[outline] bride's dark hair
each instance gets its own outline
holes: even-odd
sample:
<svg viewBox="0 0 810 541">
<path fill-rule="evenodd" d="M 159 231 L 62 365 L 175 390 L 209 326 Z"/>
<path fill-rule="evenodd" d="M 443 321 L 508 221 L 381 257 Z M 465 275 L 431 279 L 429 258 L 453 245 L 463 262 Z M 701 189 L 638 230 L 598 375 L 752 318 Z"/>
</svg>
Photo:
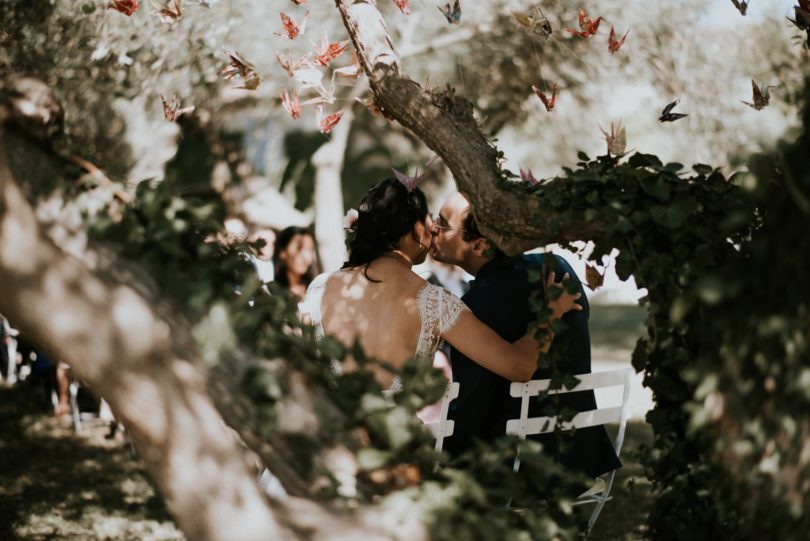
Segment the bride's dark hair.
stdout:
<svg viewBox="0 0 810 541">
<path fill-rule="evenodd" d="M 394 178 L 385 178 L 370 188 L 361 201 L 358 210 L 358 217 L 352 228 L 354 234 L 348 244 L 349 259 L 344 263 L 343 268 L 350 268 L 368 264 L 377 258 L 395 249 L 400 238 L 411 230 L 417 221 L 424 222 L 429 214 L 425 194 L 417 186 L 409 191 L 400 181 Z"/>
</svg>

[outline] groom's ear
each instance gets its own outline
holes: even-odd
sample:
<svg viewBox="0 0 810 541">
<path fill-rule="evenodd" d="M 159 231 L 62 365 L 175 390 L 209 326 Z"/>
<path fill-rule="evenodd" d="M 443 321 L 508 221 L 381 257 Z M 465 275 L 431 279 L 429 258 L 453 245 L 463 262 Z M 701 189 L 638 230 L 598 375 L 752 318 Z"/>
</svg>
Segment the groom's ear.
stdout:
<svg viewBox="0 0 810 541">
<path fill-rule="evenodd" d="M 479 256 L 486 256 L 486 252 L 490 249 L 490 244 L 487 238 L 481 237 L 472 242 L 472 248 L 475 254 Z"/>
</svg>

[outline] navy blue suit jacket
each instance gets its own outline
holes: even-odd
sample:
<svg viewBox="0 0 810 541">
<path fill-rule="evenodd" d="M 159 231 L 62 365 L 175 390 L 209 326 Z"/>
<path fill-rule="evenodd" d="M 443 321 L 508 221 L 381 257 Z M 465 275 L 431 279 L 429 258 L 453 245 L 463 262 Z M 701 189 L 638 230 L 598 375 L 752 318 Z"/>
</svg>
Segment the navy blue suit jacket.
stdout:
<svg viewBox="0 0 810 541">
<path fill-rule="evenodd" d="M 526 334 L 530 323 L 537 319 L 532 313 L 529 300 L 531 291 L 542 287 L 542 281 L 530 283 L 528 269 L 536 269 L 538 277 L 545 258 L 552 254 L 533 254 L 510 257 L 499 255 L 481 268 L 469 291 L 461 298 L 477 317 L 507 341 L 513 342 Z M 452 347 L 450 357 L 454 380 L 460 383 L 459 397 L 450 404 L 449 418 L 455 420 L 454 435 L 445 440 L 444 448 L 454 455 L 468 448 L 474 439 L 490 441 L 505 434 L 506 420 L 520 417 L 520 399 L 509 397 L 510 382 L 475 363 Z M 566 466 L 594 477 L 621 466 L 603 426 L 576 430 L 571 442 L 560 453 L 557 448 L 557 437 L 551 434 L 530 437 L 542 443 L 544 452 L 556 457 Z M 571 311 L 562 317 L 567 329 L 555 337 L 552 348 L 567 348 L 567 364 L 562 368 L 574 374 L 591 373 L 591 358 L 588 325 L 589 310 L 587 300 L 580 284 L 582 312 Z M 593 391 L 565 394 L 561 402 L 580 411 L 588 411 L 596 407 Z M 566 272 L 573 278 L 577 274 L 563 258 L 554 255 L 557 266 L 556 275 L 559 281 Z M 530 407 L 530 417 L 548 414 L 548 401 L 533 400 Z M 538 369 L 532 379 L 544 379 L 551 376 L 548 370 Z M 548 268 L 553 268 L 554 262 L 549 262 Z"/>
</svg>

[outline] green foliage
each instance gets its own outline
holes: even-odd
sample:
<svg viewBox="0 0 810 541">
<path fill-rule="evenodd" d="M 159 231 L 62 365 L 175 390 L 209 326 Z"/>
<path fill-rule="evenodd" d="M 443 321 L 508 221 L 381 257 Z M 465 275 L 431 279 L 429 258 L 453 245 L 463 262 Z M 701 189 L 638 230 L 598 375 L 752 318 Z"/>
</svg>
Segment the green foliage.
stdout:
<svg viewBox="0 0 810 541">
<path fill-rule="evenodd" d="M 569 172 L 565 193 L 554 194 L 550 203 L 566 211 L 572 221 L 579 219 L 597 220 L 604 225 L 602 234 L 594 240 L 593 258 L 597 260 L 615 248 L 620 250 L 615 267 L 620 278 L 634 276 L 639 287 L 647 288 L 648 295 L 642 302 L 646 305 L 648 337 L 639 340 L 633 355 L 634 368 L 645 371 L 645 384 L 655 392 L 656 408 L 647 416 L 657 436 L 653 447 L 645 451 L 643 460 L 654 483 L 662 491 L 651 520 L 651 531 L 656 539 L 664 532 L 676 540 L 700 532 L 711 536 L 719 526 L 716 509 L 708 499 L 712 486 L 722 476 L 717 465 L 707 459 L 707 435 L 699 433 L 687 434 L 688 416 L 685 409 L 692 401 L 699 383 L 683 376 L 702 349 L 692 334 L 705 323 L 702 312 L 693 308 L 673 315 L 673 307 L 689 302 L 691 291 L 729 261 L 746 231 L 739 228 L 740 221 L 729 223 L 729 215 L 742 214 L 752 217 L 741 190 L 718 172 L 701 165 L 693 167 L 694 174 L 688 177 L 681 164 L 663 164 L 655 155 L 635 154 L 622 164 L 607 156 L 581 162 L 579 170 Z M 656 527 L 663 517 L 668 517 L 665 529 Z M 580 203 L 571 209 L 571 201 Z"/>
<path fill-rule="evenodd" d="M 107 241 L 126 259 L 139 262 L 155 280 L 161 292 L 186 307 L 193 313 L 200 314 L 217 300 L 224 298 L 238 285 L 240 276 L 245 275 L 250 266 L 246 261 L 226 256 L 215 242 L 203 242 L 205 238 L 216 234 L 223 219 L 222 204 L 213 199 L 197 196 L 184 197 L 173 193 L 173 184 L 166 182 L 153 187 L 143 182 L 137 188 L 135 201 L 125 209 L 120 218 L 113 219 L 107 214 L 100 214 L 91 231 L 91 237 Z"/>
<path fill-rule="evenodd" d="M 122 80 L 117 76 L 121 69 L 111 58 L 92 65 L 89 61 L 88 43 L 93 39 L 94 31 L 77 21 L 76 14 L 45 1 L 27 2 L 0 2 L 0 75 L 21 74 L 38 77 L 53 87 L 61 103 L 69 103 L 73 106 L 65 110 L 66 136 L 70 150 L 95 162 L 109 162 L 111 172 L 118 176 L 131 167 L 130 149 L 122 141 L 125 127 L 114 110 L 112 101 Z M 58 84 L 67 77 L 75 81 L 74 85 Z M 94 111 L 92 115 L 82 114 L 78 117 L 79 111 Z M 85 49 L 82 54 L 75 54 L 80 47 Z M 117 160 L 104 160 L 115 155 Z"/>
<path fill-rule="evenodd" d="M 799 481 L 806 476 L 798 450 L 808 430 L 793 408 L 807 406 L 806 345 L 807 295 L 791 294 L 797 284 L 782 279 L 771 285 L 760 265 L 775 265 L 774 253 L 794 253 L 773 276 L 806 268 L 806 241 L 790 225 L 806 195 L 806 178 L 793 146 L 774 158 L 753 161 L 752 171 L 769 182 L 741 179 L 747 191 L 708 166 L 698 164 L 688 171 L 679 164 L 663 164 L 656 156 L 636 154 L 621 162 L 607 156 L 584 160 L 564 178 L 537 189 L 553 211 L 563 216 L 560 229 L 587 218 L 604 225 L 595 243 L 594 258 L 618 248 L 617 270 L 623 278 L 631 274 L 646 289 L 648 337 L 639 341 L 632 360 L 656 395 L 656 408 L 648 415 L 657 439 L 642 457 L 660 493 L 650 524 L 651 536 L 668 539 L 735 532 L 740 538 L 775 527 L 789 539 L 806 497 Z M 270 436 L 275 428 L 277 403 L 288 393 L 291 362 L 332 405 L 329 434 L 282 436 L 287 443 L 310 451 L 290 460 L 301 475 L 315 479 L 324 473 L 314 458 L 318 450 L 339 441 L 360 451 L 359 499 L 369 501 L 406 497 L 435 503 L 424 511 L 436 538 L 488 539 L 496 532 L 508 539 L 574 538 L 576 521 L 566 499 L 577 481 L 540 453 L 525 450 L 520 476 L 510 472 L 516 442 L 507 440 L 475 450 L 438 470 L 430 438 L 415 418 L 415 410 L 439 397 L 444 383 L 425 363 L 410 363 L 402 374 L 408 390 L 388 402 L 368 369 L 336 375 L 328 366 L 349 356 L 362 367 L 373 363 L 358 347 L 346 349 L 333 340 L 315 341 L 311 330 L 297 322 L 294 302 L 274 284 L 264 293 L 236 247 L 226 249 L 204 240 L 218 233 L 223 207 L 216 197 L 178 192 L 171 181 L 154 187 L 142 183 L 133 202 L 116 221 L 102 214 L 96 224 L 94 238 L 113 245 L 123 257 L 136 261 L 154 277 L 161 292 L 186 309 L 200 328 L 220 320 L 243 348 L 254 351 L 258 359 L 244 373 L 244 391 L 256 408 L 257 432 Z M 540 360 L 551 369 L 555 389 L 576 384 L 561 364 L 564 348 Z M 784 463 L 798 472 L 791 486 L 780 475 Z M 781 451 L 772 470 L 761 470 L 777 444 Z M 530 509 L 520 514 L 504 508 L 510 498 Z M 719 392 L 726 409 L 720 416 L 711 413 Z M 211 333 L 195 332 L 204 351 Z M 335 482 L 324 487 L 323 497 L 334 497 Z M 225 307 L 225 319 L 213 318 L 215 306 Z M 774 199 L 773 178 L 786 188 Z M 564 419 L 574 413 L 557 409 Z M 401 473 L 410 471 L 421 484 Z"/>
<path fill-rule="evenodd" d="M 687 316 L 699 312 L 703 322 L 690 333 L 698 347 L 683 375 L 697 389 L 683 410 L 688 419 L 687 438 L 703 443 L 708 463 L 722 470 L 722 478 L 715 478 L 709 486 L 717 521 L 729 537 L 737 539 L 805 539 L 810 522 L 806 512 L 810 503 L 810 463 L 806 455 L 810 438 L 810 367 L 810 286 L 805 278 L 810 267 L 810 238 L 806 232 L 810 217 L 810 172 L 807 166 L 807 149 L 810 142 L 810 85 L 805 84 L 803 132 L 795 141 L 781 143 L 769 154 L 753 156 L 749 163 L 751 174 L 741 181 L 747 192 L 749 204 L 757 206 L 758 226 L 734 251 L 726 265 L 694 284 L 686 294 Z M 654 531 L 664 538 L 675 538 L 664 534 L 678 518 L 664 513 L 663 506 L 679 503 L 671 497 L 663 499 L 654 518 L 658 525 Z"/>
<path fill-rule="evenodd" d="M 647 417 L 655 432 L 655 444 L 643 451 L 642 460 L 660 493 L 649 521 L 651 538 L 660 539 L 712 538 L 757 539 L 803 539 L 809 524 L 803 512 L 810 502 L 809 468 L 806 453 L 810 432 L 808 418 L 810 292 L 804 277 L 810 267 L 807 225 L 810 214 L 810 180 L 806 161 L 807 131 L 795 143 L 784 143 L 772 153 L 751 158 L 750 175 L 729 180 L 706 164 L 695 164 L 692 175 L 676 163 L 664 164 L 655 156 L 636 153 L 623 162 L 605 155 L 592 161 L 582 152 L 578 170 L 567 170 L 567 179 L 535 188 L 549 205 L 549 214 L 562 214 L 564 222 L 550 226 L 550 234 L 584 220 L 603 224 L 591 258 L 598 259 L 619 247 L 616 269 L 622 279 L 633 275 L 639 286 L 647 289 L 647 337 L 640 339 L 633 354 L 633 366 L 645 372 L 645 384 L 655 392 L 656 406 Z M 810 115 L 805 107 L 805 130 L 810 126 Z"/>
<path fill-rule="evenodd" d="M 466 95 L 475 97 L 475 105 L 481 116 L 484 129 L 489 133 L 496 133 L 508 124 L 526 118 L 525 101 L 533 96 L 531 85 L 536 84 L 548 92 L 552 81 L 576 96 L 578 100 L 587 101 L 583 82 L 596 72 L 595 66 L 583 62 L 582 58 L 588 55 L 588 43 L 584 40 L 566 40 L 561 38 L 570 9 L 562 4 L 546 1 L 533 3 L 501 1 L 490 3 L 492 11 L 498 14 L 486 28 L 486 33 L 452 48 L 462 57 L 475 58 L 474 62 L 465 62 L 462 74 L 457 67 L 448 63 L 452 69 L 447 77 L 459 77 L 457 83 L 464 86 Z M 528 11 L 539 6 L 549 19 L 555 33 L 550 40 L 525 31 L 516 23 L 511 11 Z"/>
</svg>

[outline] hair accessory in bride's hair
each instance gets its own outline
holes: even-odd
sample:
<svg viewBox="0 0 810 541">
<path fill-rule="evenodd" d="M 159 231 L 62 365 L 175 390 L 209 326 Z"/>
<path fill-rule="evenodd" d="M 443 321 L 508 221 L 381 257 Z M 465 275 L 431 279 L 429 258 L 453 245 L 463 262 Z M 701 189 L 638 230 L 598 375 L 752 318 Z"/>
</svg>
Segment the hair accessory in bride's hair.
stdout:
<svg viewBox="0 0 810 541">
<path fill-rule="evenodd" d="M 356 226 L 357 221 L 359 217 L 359 214 L 357 210 L 351 207 L 347 212 L 343 219 L 343 228 L 346 230 L 354 230 Z"/>
<path fill-rule="evenodd" d="M 415 188 L 423 181 L 427 178 L 428 174 L 429 173 L 425 172 L 421 175 L 414 177 L 409 176 L 397 170 L 392 168 L 392 170 L 397 180 L 399 180 L 406 188 L 408 192 L 412 191 Z"/>
</svg>

